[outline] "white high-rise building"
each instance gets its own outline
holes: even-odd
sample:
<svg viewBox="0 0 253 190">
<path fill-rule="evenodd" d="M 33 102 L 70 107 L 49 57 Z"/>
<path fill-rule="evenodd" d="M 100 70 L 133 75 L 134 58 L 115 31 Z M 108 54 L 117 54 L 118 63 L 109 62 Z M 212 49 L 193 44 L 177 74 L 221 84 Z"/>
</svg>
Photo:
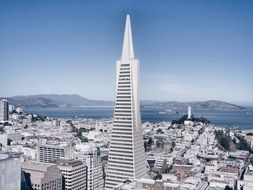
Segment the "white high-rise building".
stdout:
<svg viewBox="0 0 253 190">
<path fill-rule="evenodd" d="M 87 178 L 86 180 L 87 175 L 86 166 L 83 162 L 79 160 L 65 159 L 58 159 L 56 163 L 57 163 L 57 166 L 61 171 L 64 178 L 64 186 L 65 190 L 86 190 L 86 184 Z"/>
<path fill-rule="evenodd" d="M 117 78 L 116 80 L 117 84 L 116 100 L 115 104 L 113 125 L 110 142 L 110 149 L 106 174 L 106 178 L 105 189 L 112 189 L 119 184 L 129 179 L 137 179 L 145 177 L 147 174 L 145 157 L 140 113 L 139 96 L 139 61 L 133 57 L 134 55 L 131 28 L 130 17 L 131 16 L 127 15 L 125 29 L 123 46 L 121 59 L 116 63 L 117 67 Z"/>
<path fill-rule="evenodd" d="M 101 157 L 100 150 L 96 145 L 89 143 L 85 144 L 78 144 L 75 146 L 75 150 L 74 153 L 75 159 L 78 159 L 82 161 L 86 164 L 87 168 L 87 190 L 103 190 L 104 182 L 103 178 L 102 163 Z"/>
<path fill-rule="evenodd" d="M 4 99 L 3 98 L 0 102 L 0 122 L 5 123 L 3 122 L 8 122 L 9 118 L 9 105 L 8 100 Z"/>
<path fill-rule="evenodd" d="M 4 154 L 0 154 L 0 189 L 3 190 L 13 190 L 20 190 L 21 188 L 21 162 L 19 158 L 8 156 L 10 155 Z"/>
</svg>

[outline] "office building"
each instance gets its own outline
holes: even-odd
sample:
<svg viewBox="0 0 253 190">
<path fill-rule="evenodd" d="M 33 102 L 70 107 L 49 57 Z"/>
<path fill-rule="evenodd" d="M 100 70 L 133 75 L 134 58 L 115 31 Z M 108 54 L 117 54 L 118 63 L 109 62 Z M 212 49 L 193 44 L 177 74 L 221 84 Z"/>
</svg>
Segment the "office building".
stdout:
<svg viewBox="0 0 253 190">
<path fill-rule="evenodd" d="M 64 158 L 71 159 L 72 157 L 72 146 L 71 144 L 67 142 L 49 141 L 45 139 L 44 139 L 39 143 L 38 148 L 38 150 L 37 161 L 47 163 L 54 161 L 59 158 Z"/>
<path fill-rule="evenodd" d="M 69 159 L 58 159 L 57 161 L 57 165 L 58 167 L 61 171 L 64 179 L 63 186 L 65 190 L 86 190 L 86 183 L 87 179 L 86 174 L 87 176 L 87 170 L 86 166 L 82 161 Z"/>
<path fill-rule="evenodd" d="M 21 188 L 21 163 L 20 158 L 14 157 L 7 154 L 0 154 L 0 190 L 20 190 Z"/>
<path fill-rule="evenodd" d="M 115 104 L 113 125 L 110 142 L 110 148 L 109 152 L 108 165 L 106 173 L 106 178 L 105 189 L 112 189 L 119 184 L 127 180 L 131 180 L 146 177 L 147 174 L 142 132 L 140 112 L 139 93 L 139 62 L 134 56 L 132 37 L 130 18 L 127 14 L 125 29 L 122 53 L 121 59 L 116 63 L 117 67 L 116 74 L 116 83 L 117 87 L 116 92 L 116 100 Z"/>
<path fill-rule="evenodd" d="M 87 168 L 87 190 L 103 190 L 104 184 L 102 166 L 102 162 L 101 157 L 100 150 L 97 146 L 93 144 L 88 143 L 86 144 L 77 144 L 75 147 L 74 155 L 75 159 L 81 160 L 82 161 L 86 164 Z"/>
<path fill-rule="evenodd" d="M 6 99 L 2 99 L 0 102 L 0 122 L 3 123 L 8 122 L 9 118 L 9 104 L 7 100 Z"/>
<path fill-rule="evenodd" d="M 29 161 L 31 162 L 26 162 L 22 163 L 22 169 L 26 176 L 29 176 L 30 180 L 33 190 L 62 190 L 62 174 L 60 170 L 57 166 L 56 164 L 48 163 L 35 162 Z"/>
</svg>

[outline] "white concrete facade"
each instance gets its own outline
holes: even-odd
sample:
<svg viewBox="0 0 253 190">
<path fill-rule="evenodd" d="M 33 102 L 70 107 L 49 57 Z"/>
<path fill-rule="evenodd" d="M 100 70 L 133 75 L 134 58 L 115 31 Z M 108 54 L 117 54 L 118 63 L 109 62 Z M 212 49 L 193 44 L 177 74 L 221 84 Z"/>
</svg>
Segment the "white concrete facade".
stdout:
<svg viewBox="0 0 253 190">
<path fill-rule="evenodd" d="M 19 158 L 11 157 L 10 157 L 6 154 L 0 154 L 0 189 L 2 190 L 6 189 L 11 190 L 20 190 L 21 188 L 21 162 Z"/>
<path fill-rule="evenodd" d="M 104 182 L 103 177 L 102 164 L 100 151 L 98 147 L 97 147 L 93 144 L 83 145 L 85 144 L 78 144 L 80 145 L 76 145 L 75 148 L 74 155 L 75 159 L 78 159 L 85 163 L 87 167 L 87 190 L 103 190 Z"/>
<path fill-rule="evenodd" d="M 57 161 L 57 165 L 58 167 L 61 171 L 64 178 L 64 182 L 65 190 L 86 190 L 86 177 L 87 172 L 86 170 L 86 166 L 83 162 L 78 160 L 73 160 L 61 159 Z"/>
<path fill-rule="evenodd" d="M 188 119 L 191 119 L 192 115 L 191 106 L 188 106 L 188 116 L 187 114 Z"/>
<path fill-rule="evenodd" d="M 239 189 L 243 188 L 243 190 L 252 190 L 253 188 L 253 169 L 252 165 L 248 165 L 250 166 L 246 169 L 244 176 L 242 180 L 238 180 L 237 185 L 237 189 Z"/>
<path fill-rule="evenodd" d="M 124 39 L 121 60 L 117 61 L 117 71 L 116 79 L 117 85 L 116 100 L 115 104 L 113 125 L 110 142 L 110 148 L 108 161 L 108 165 L 106 173 L 106 180 L 105 189 L 111 189 L 121 183 L 129 179 L 131 180 L 145 177 L 147 175 L 142 130 L 141 123 L 139 99 L 139 61 L 133 57 L 134 55 L 132 37 L 130 20 L 130 16 L 127 14 L 126 21 Z"/>
<path fill-rule="evenodd" d="M 70 144 L 66 142 L 50 142 L 45 139 L 44 138 L 42 143 L 41 141 L 38 146 L 38 150 L 37 161 L 47 163 L 54 161 L 58 158 L 63 157 L 68 159 L 72 158 L 72 148 Z"/>
</svg>

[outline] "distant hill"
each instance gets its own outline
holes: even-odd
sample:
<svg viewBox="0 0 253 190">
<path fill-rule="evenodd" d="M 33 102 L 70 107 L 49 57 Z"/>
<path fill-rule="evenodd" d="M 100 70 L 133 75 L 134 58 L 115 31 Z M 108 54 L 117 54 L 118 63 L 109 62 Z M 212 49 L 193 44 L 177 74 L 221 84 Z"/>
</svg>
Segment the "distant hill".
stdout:
<svg viewBox="0 0 253 190">
<path fill-rule="evenodd" d="M 115 104 L 111 101 L 95 100 L 91 100 L 75 94 L 71 95 L 63 94 L 64 95 L 50 94 L 44 94 L 42 95 L 36 95 L 22 96 L 6 97 L 10 104 L 20 107 L 31 108 L 40 108 L 38 107 L 45 108 L 68 107 L 72 107 L 91 106 L 112 106 Z"/>
<path fill-rule="evenodd" d="M 194 109 L 201 110 L 244 110 L 247 108 L 233 104 L 228 103 L 226 102 L 214 100 L 207 100 L 209 101 L 190 102 L 185 102 L 167 101 L 169 102 L 163 101 L 164 102 L 143 101 L 142 106 L 142 107 L 147 108 L 154 108 L 169 109 L 176 110 L 183 109 L 187 109 L 188 106 L 190 106 Z"/>
<path fill-rule="evenodd" d="M 68 107 L 72 107 L 93 106 L 114 106 L 114 101 L 93 100 L 85 98 L 79 95 L 74 94 L 70 95 L 66 94 L 61 95 L 55 94 L 43 94 L 41 95 L 20 96 L 8 97 L 5 98 L 13 105 L 20 107 L 29 108 L 47 108 Z M 187 102 L 165 101 L 141 101 L 141 108 L 151 108 L 170 109 L 174 110 L 185 109 L 190 105 L 193 109 L 204 110 L 243 110 L 247 108 L 240 106 L 220 101 L 212 100 L 207 101 L 195 102 Z"/>
</svg>

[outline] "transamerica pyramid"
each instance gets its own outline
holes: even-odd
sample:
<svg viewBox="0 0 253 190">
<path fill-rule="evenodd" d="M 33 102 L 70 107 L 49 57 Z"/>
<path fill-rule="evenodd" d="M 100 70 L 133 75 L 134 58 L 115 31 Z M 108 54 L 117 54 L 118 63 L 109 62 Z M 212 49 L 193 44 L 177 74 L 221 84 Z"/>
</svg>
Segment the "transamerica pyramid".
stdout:
<svg viewBox="0 0 253 190">
<path fill-rule="evenodd" d="M 134 56 L 132 37 L 130 18 L 127 14 L 126 19 L 124 38 L 121 59 L 117 61 L 116 66 L 117 66 L 116 75 L 116 84 L 117 88 L 116 93 L 116 100 L 115 104 L 113 125 L 110 142 L 110 147 L 106 177 L 105 189 L 112 189 L 119 184 L 127 180 L 139 179 L 147 176 L 146 163 L 144 150 L 143 137 L 141 123 L 139 97 L 139 62 Z"/>
</svg>

